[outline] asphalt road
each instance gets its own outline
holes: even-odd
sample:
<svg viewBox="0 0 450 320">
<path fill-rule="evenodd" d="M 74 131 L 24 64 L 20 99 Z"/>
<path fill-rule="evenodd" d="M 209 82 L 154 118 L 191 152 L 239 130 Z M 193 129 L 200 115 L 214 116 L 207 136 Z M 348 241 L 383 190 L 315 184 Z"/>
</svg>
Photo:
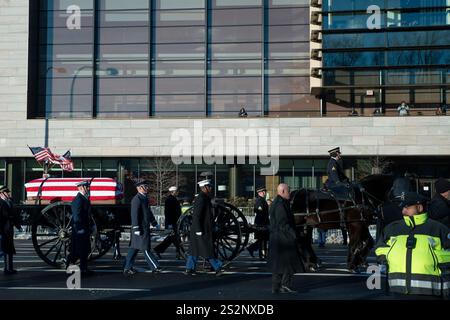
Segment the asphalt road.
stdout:
<svg viewBox="0 0 450 320">
<path fill-rule="evenodd" d="M 359 300 L 399 299 L 399 297 L 387 295 L 384 289 L 384 277 L 381 281 L 382 290 L 368 290 L 366 284 L 368 274 L 352 274 L 347 272 L 345 268 L 346 247 L 339 245 L 332 245 L 316 250 L 323 263 L 323 268 L 315 273 L 296 274 L 292 283 L 299 293 L 275 295 L 271 294 L 271 275 L 267 270 L 265 263 L 249 256 L 246 250 L 228 266 L 227 271 L 222 277 L 216 277 L 214 273 L 202 271 L 202 263 L 198 266 L 199 272 L 195 277 L 182 274 L 185 268 L 184 261 L 176 260 L 174 250 L 171 246 L 160 261 L 164 271 L 159 274 L 153 274 L 147 270 L 143 255 L 138 255 L 136 266 L 140 272 L 132 277 L 123 277 L 122 272 L 122 261 L 112 261 L 112 252 L 90 264 L 90 268 L 95 271 L 94 275 L 81 278 L 81 289 L 67 289 L 66 282 L 68 276 L 64 270 L 51 268 L 41 261 L 34 251 L 31 240 L 16 240 L 15 268 L 20 272 L 16 275 L 6 276 L 0 273 L 0 300 L 33 299 L 57 300 L 90 299 L 134 299 L 171 300 L 290 300 L 303 300 Z M 126 254 L 127 243 L 123 242 L 122 254 Z M 371 256 L 368 263 L 375 263 L 375 258 Z M 417 299 L 427 299 L 427 297 L 413 297 Z"/>
</svg>

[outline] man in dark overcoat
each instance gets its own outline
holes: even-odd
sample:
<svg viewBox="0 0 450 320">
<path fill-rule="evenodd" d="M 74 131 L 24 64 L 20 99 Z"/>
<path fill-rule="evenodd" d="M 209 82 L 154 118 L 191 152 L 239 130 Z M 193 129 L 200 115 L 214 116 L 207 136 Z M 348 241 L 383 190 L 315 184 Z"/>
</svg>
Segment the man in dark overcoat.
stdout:
<svg viewBox="0 0 450 320">
<path fill-rule="evenodd" d="M 435 189 L 436 193 L 431 200 L 428 209 L 429 217 L 444 224 L 445 225 L 450 228 L 450 183 L 447 179 L 439 178 L 435 183 Z"/>
<path fill-rule="evenodd" d="M 80 269 L 83 274 L 91 274 L 92 270 L 88 270 L 87 263 L 91 248 L 90 236 L 91 234 L 92 224 L 90 196 L 90 183 L 87 179 L 76 184 L 78 188 L 78 193 L 71 203 L 72 218 L 71 222 L 72 228 L 70 252 L 67 261 L 67 265 L 75 263 L 79 258 L 80 262 Z"/>
<path fill-rule="evenodd" d="M 294 217 L 291 211 L 289 199 L 290 199 L 289 186 L 286 184 L 280 184 L 277 188 L 277 195 L 272 204 L 270 210 L 270 230 L 269 251 L 268 266 L 272 273 L 272 293 L 296 293 L 291 287 L 291 284 L 294 273 L 299 272 L 304 272 L 304 268 L 302 262 L 301 255 L 299 251 L 294 221 Z"/>
<path fill-rule="evenodd" d="M 210 179 L 205 179 L 197 183 L 201 189 L 201 190 L 194 202 L 192 218 L 192 223 L 190 233 L 190 252 L 187 260 L 185 274 L 195 275 L 196 271 L 196 264 L 199 256 L 208 259 L 217 276 L 223 275 L 224 271 L 222 261 L 214 257 L 213 228 L 213 223 L 214 219 L 213 214 L 213 210 L 210 195 L 212 191 L 212 185 Z"/>
<path fill-rule="evenodd" d="M 0 246 L 1 244 L 0 251 L 4 256 L 4 275 L 11 275 L 17 273 L 17 271 L 13 269 L 13 256 L 16 252 L 14 245 L 14 225 L 17 229 L 21 230 L 20 222 L 18 217 L 15 213 L 13 209 L 13 202 L 11 198 L 10 190 L 5 186 L 0 186 Z"/>
<path fill-rule="evenodd" d="M 182 253 L 183 249 L 181 248 L 179 236 L 177 232 L 177 224 L 178 220 L 181 215 L 181 207 L 179 202 L 177 198 L 178 193 L 178 189 L 175 185 L 169 188 L 169 192 L 170 192 L 165 201 L 164 216 L 165 214 L 165 230 L 173 230 L 170 234 L 166 236 L 164 240 L 158 245 L 154 249 L 159 258 L 161 258 L 161 253 L 165 252 L 172 243 L 176 249 L 176 258 L 180 260 L 183 259 Z"/>
<path fill-rule="evenodd" d="M 130 244 L 123 271 L 125 276 L 133 275 L 137 272 L 133 267 L 136 257 L 139 251 L 144 252 L 144 257 L 153 273 L 162 272 L 158 261 L 151 251 L 151 239 L 150 224 L 157 228 L 159 227 L 157 222 L 149 206 L 149 202 L 148 195 L 149 185 L 148 181 L 141 181 L 134 184 L 138 192 L 133 198 L 131 202 L 131 223 Z"/>
</svg>

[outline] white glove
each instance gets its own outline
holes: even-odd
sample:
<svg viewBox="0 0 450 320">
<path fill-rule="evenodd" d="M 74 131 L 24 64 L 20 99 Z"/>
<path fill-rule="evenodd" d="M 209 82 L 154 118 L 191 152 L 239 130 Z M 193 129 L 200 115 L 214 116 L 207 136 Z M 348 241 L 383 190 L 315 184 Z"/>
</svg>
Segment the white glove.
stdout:
<svg viewBox="0 0 450 320">
<path fill-rule="evenodd" d="M 196 235 L 201 236 L 202 236 L 202 232 L 196 232 Z"/>
<path fill-rule="evenodd" d="M 141 232 L 139 231 L 134 231 L 134 235 L 141 236 Z"/>
<path fill-rule="evenodd" d="M 84 231 L 86 230 L 82 229 L 78 231 L 77 230 L 77 234 L 82 235 L 86 232 Z"/>
</svg>

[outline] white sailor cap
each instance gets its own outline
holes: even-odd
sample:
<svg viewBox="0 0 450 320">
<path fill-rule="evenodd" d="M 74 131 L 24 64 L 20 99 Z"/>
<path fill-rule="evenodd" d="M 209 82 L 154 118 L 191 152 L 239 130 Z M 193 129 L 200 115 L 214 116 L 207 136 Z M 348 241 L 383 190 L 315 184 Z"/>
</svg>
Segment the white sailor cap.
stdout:
<svg viewBox="0 0 450 320">
<path fill-rule="evenodd" d="M 172 186 L 169 188 L 169 192 L 173 192 L 178 190 L 176 186 Z"/>
<path fill-rule="evenodd" d="M 204 179 L 206 180 L 202 180 L 198 182 L 199 187 L 203 187 L 208 185 L 211 186 L 212 184 L 210 179 Z"/>
<path fill-rule="evenodd" d="M 90 184 L 89 180 L 82 180 L 84 181 L 77 182 L 76 185 L 77 187 L 86 186 L 90 186 Z"/>
</svg>

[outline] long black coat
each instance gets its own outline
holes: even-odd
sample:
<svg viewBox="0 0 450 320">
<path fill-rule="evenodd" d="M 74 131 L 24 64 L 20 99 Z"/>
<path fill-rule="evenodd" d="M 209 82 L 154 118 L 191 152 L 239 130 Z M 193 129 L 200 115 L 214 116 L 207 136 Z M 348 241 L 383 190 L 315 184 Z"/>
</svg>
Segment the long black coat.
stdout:
<svg viewBox="0 0 450 320">
<path fill-rule="evenodd" d="M 174 230 L 175 228 L 176 230 L 176 225 L 179 218 L 181 214 L 181 207 L 176 197 L 171 194 L 166 198 L 165 203 L 165 208 L 164 212 L 165 216 L 165 227 L 168 228 L 168 226 L 172 226 Z"/>
<path fill-rule="evenodd" d="M 76 256 L 84 256 L 90 254 L 90 243 L 91 221 L 91 205 L 90 200 L 80 193 L 78 193 L 71 203 L 72 219 L 72 236 L 71 249 L 72 253 Z M 78 234 L 79 230 L 84 230 L 84 234 Z"/>
<path fill-rule="evenodd" d="M 440 194 L 436 194 L 432 199 L 430 202 L 428 209 L 428 213 L 430 218 L 438 221 L 442 223 L 448 227 L 450 227 L 450 201 L 446 199 L 442 196 Z"/>
<path fill-rule="evenodd" d="M 269 207 L 266 200 L 263 197 L 257 196 L 255 202 L 254 208 L 255 218 L 254 223 L 255 221 L 255 225 L 262 227 L 268 227 L 270 222 L 269 217 Z M 261 240 L 268 240 L 269 236 L 269 234 L 268 230 L 266 231 L 259 231 L 255 232 L 255 238 Z"/>
<path fill-rule="evenodd" d="M 130 243 L 130 247 L 134 249 L 143 250 L 150 250 L 151 246 L 151 240 L 150 225 L 156 226 L 157 222 L 149 206 L 149 202 L 147 196 L 140 193 L 137 193 L 133 198 L 131 202 L 131 223 L 132 225 Z M 140 231 L 141 235 L 139 236 L 134 234 L 135 231 Z"/>
<path fill-rule="evenodd" d="M 300 253 L 299 251 L 294 221 L 294 217 L 291 211 L 289 201 L 277 196 L 272 204 L 270 211 L 270 236 L 269 249 L 268 266 L 272 273 L 280 274 L 285 273 L 294 273 L 304 271 Z"/>
<path fill-rule="evenodd" d="M 0 198 L 0 234 L 2 235 L 1 246 L 2 249 L 5 254 L 16 254 L 14 243 L 14 226 L 20 228 L 18 217 L 15 213 L 13 209 L 13 205 L 11 200 L 6 201 Z"/>
<path fill-rule="evenodd" d="M 200 256 L 206 258 L 210 258 L 214 257 L 213 230 L 213 212 L 211 198 L 203 192 L 200 192 L 194 202 L 193 209 L 191 230 L 190 237 L 190 241 L 191 255 L 196 256 Z M 202 232 L 201 236 L 196 235 L 196 232 Z"/>
</svg>

